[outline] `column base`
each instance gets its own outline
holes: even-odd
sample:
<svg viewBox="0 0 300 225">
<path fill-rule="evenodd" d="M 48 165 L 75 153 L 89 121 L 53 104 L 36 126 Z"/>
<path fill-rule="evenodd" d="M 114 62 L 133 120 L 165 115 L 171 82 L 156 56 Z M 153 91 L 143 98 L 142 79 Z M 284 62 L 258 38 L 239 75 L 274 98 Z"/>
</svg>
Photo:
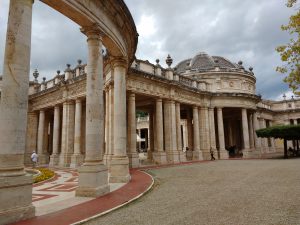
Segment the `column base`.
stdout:
<svg viewBox="0 0 300 225">
<path fill-rule="evenodd" d="M 41 165 L 45 165 L 49 163 L 49 154 L 47 153 L 43 153 L 45 154 L 38 154 L 38 164 Z"/>
<path fill-rule="evenodd" d="M 59 155 L 57 154 L 52 154 L 50 157 L 50 159 L 49 166 L 54 167 L 58 165 L 59 163 Z"/>
<path fill-rule="evenodd" d="M 192 150 L 188 150 L 184 153 L 186 153 L 186 157 L 187 161 L 192 161 L 193 159 L 193 151 Z"/>
<path fill-rule="evenodd" d="M 110 161 L 110 166 L 109 183 L 127 183 L 130 181 L 129 164 L 129 160 L 127 156 L 113 156 L 111 162 Z"/>
<path fill-rule="evenodd" d="M 242 157 L 249 158 L 261 158 L 262 156 L 261 151 L 260 153 L 260 149 L 256 150 L 255 147 L 253 150 L 248 152 L 248 155 L 245 156 L 245 155 Z"/>
<path fill-rule="evenodd" d="M 180 151 L 179 154 L 180 163 L 181 162 L 186 162 L 187 160 L 185 152 Z"/>
<path fill-rule="evenodd" d="M 211 156 L 210 151 L 209 149 L 206 149 L 202 150 L 203 161 L 204 160 L 211 160 Z M 214 154 L 215 158 L 217 158 L 216 155 L 217 154 Z"/>
<path fill-rule="evenodd" d="M 19 176 L 8 177 L 10 176 L 2 177 L 0 175 L 0 194 L 1 198 L 0 205 L 0 224 L 8 224 L 27 219 L 31 218 L 35 216 L 35 209 L 32 203 L 32 175 L 23 175 Z"/>
<path fill-rule="evenodd" d="M 250 149 L 244 149 L 242 150 L 243 156 L 243 158 L 249 158 L 250 154 Z"/>
<path fill-rule="evenodd" d="M 106 165 L 109 169 L 110 162 L 112 158 L 113 155 L 111 154 L 104 154 L 103 158 L 103 162 L 105 166 Z"/>
<path fill-rule="evenodd" d="M 222 149 L 220 150 L 219 151 L 219 159 L 228 159 L 229 157 L 228 151 L 226 149 Z"/>
<path fill-rule="evenodd" d="M 165 152 L 153 152 L 153 160 L 155 164 L 160 164 L 158 165 L 162 164 L 166 164 L 167 163 L 166 154 Z"/>
<path fill-rule="evenodd" d="M 59 166 L 62 167 L 70 167 L 71 161 L 71 159 L 72 155 L 68 154 L 63 154 L 62 156 L 62 153 L 59 157 Z"/>
<path fill-rule="evenodd" d="M 136 168 L 140 166 L 138 154 L 136 153 L 129 153 L 127 154 L 129 159 L 129 164 L 130 168 Z"/>
<path fill-rule="evenodd" d="M 71 161 L 70 168 L 76 168 L 82 165 L 82 164 L 84 160 L 84 155 L 80 154 L 73 154 L 71 158 Z"/>
<path fill-rule="evenodd" d="M 98 163 L 100 164 L 84 164 L 78 169 L 79 177 L 78 187 L 76 190 L 76 196 L 85 197 L 98 197 L 103 195 L 109 192 L 110 190 L 108 183 L 108 174 L 107 167 L 102 164 Z"/>
<path fill-rule="evenodd" d="M 176 150 L 168 152 L 167 153 L 167 159 L 168 163 L 179 163 L 180 161 L 180 156 L 178 151 Z"/>
<path fill-rule="evenodd" d="M 194 150 L 193 153 L 192 159 L 195 160 L 203 160 L 203 152 L 200 150 Z"/>
</svg>

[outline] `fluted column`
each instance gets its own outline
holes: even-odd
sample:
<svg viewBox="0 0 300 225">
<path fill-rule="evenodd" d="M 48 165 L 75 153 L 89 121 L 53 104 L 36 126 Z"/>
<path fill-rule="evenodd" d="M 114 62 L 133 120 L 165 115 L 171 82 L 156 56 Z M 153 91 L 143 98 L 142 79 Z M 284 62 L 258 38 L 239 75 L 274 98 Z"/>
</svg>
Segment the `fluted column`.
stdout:
<svg viewBox="0 0 300 225">
<path fill-rule="evenodd" d="M 209 116 L 209 112 L 207 107 L 201 107 L 199 111 L 200 132 L 200 148 L 202 152 L 203 158 L 203 159 L 208 160 L 210 159 L 210 135 Z"/>
<path fill-rule="evenodd" d="M 198 108 L 197 106 L 193 106 L 193 159 L 196 160 L 202 160 L 202 153 L 200 149 L 200 137 L 199 130 L 200 132 L 199 125 L 199 113 Z"/>
<path fill-rule="evenodd" d="M 34 216 L 34 208 L 32 205 L 32 177 L 25 175 L 24 168 L 24 160 L 28 102 L 28 95 L 31 45 L 32 9 L 33 0 L 10 0 L 9 10 L 3 70 L 0 110 L 0 194 L 1 198 L 0 203 L 0 224 L 6 224 L 29 218 Z"/>
<path fill-rule="evenodd" d="M 156 106 L 155 111 L 155 145 L 154 143 L 155 149 L 154 148 L 153 158 L 154 162 L 158 164 L 162 164 L 166 163 L 166 154 L 164 151 L 164 143 L 163 124 L 163 114 L 162 99 L 156 99 L 155 106 Z"/>
<path fill-rule="evenodd" d="M 220 159 L 228 159 L 228 153 L 226 149 L 225 148 L 225 141 L 224 130 L 223 115 L 222 108 L 217 108 L 218 127 L 218 133 L 219 145 L 219 149 Z"/>
<path fill-rule="evenodd" d="M 186 160 L 186 155 L 183 151 L 183 142 L 182 138 L 181 123 L 180 102 L 179 104 L 177 101 L 176 106 L 176 130 L 177 138 L 176 136 L 177 143 L 177 147 L 179 155 L 180 158 L 179 158 L 181 162 L 185 162 Z"/>
<path fill-rule="evenodd" d="M 114 140 L 114 154 L 111 161 L 110 166 L 110 174 L 109 181 L 112 183 L 125 183 L 130 180 L 129 167 L 129 161 L 126 150 L 127 138 L 126 115 L 126 74 L 127 62 L 122 59 L 114 59 L 113 63 L 114 77 Z"/>
<path fill-rule="evenodd" d="M 243 143 L 244 145 L 243 154 L 247 157 L 250 147 L 249 140 L 249 131 L 248 122 L 247 109 L 243 108 L 242 111 L 242 120 L 243 136 Z"/>
<path fill-rule="evenodd" d="M 136 112 L 135 99 L 135 95 L 134 93 L 130 93 L 128 99 L 128 125 L 127 123 L 128 131 L 128 155 L 129 159 L 130 167 L 134 168 L 139 166 L 139 160 L 136 148 L 137 141 L 136 128 Z"/>
<path fill-rule="evenodd" d="M 81 99 L 77 99 L 76 101 L 75 112 L 75 123 L 74 142 L 74 153 L 71 158 L 71 163 L 70 167 L 75 168 L 79 166 L 83 162 L 84 158 L 81 152 L 81 129 L 82 111 L 82 101 Z"/>
<path fill-rule="evenodd" d="M 101 31 L 98 25 L 95 24 L 90 27 L 83 27 L 82 32 L 87 35 L 88 51 L 87 73 L 86 84 L 86 137 L 85 142 L 86 145 L 85 150 L 86 152 L 83 166 L 79 170 L 79 185 L 76 191 L 76 196 L 89 196 L 94 197 L 102 195 L 109 191 L 108 180 L 107 182 L 108 174 L 107 168 L 103 163 L 102 158 L 103 160 L 104 132 L 104 117 L 103 94 L 103 66 L 102 43 Z"/>
<path fill-rule="evenodd" d="M 59 106 L 55 106 L 54 109 L 54 117 L 53 134 L 53 147 L 52 154 L 50 157 L 50 161 L 49 165 L 51 166 L 55 166 L 58 165 L 59 161 L 59 148 L 60 130 L 60 108 Z"/>
</svg>

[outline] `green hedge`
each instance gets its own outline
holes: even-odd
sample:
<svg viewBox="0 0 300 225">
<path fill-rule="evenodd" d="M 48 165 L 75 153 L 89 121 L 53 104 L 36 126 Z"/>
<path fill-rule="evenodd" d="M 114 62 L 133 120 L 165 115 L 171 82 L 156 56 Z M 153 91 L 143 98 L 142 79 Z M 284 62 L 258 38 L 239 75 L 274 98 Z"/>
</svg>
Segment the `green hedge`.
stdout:
<svg viewBox="0 0 300 225">
<path fill-rule="evenodd" d="M 258 137 L 267 138 L 271 137 L 276 138 L 290 140 L 296 140 L 300 139 L 300 125 L 277 125 L 279 126 L 274 126 L 262 129 L 256 130 L 256 133 Z"/>
</svg>

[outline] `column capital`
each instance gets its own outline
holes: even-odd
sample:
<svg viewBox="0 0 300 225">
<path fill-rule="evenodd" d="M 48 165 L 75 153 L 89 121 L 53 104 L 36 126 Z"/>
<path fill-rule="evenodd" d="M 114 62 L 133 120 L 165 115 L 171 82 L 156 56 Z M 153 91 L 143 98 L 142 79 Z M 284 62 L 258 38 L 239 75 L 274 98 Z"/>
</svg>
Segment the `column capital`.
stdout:
<svg viewBox="0 0 300 225">
<path fill-rule="evenodd" d="M 162 98 L 158 98 L 157 97 L 156 102 L 162 102 L 163 101 Z"/>
<path fill-rule="evenodd" d="M 92 24 L 88 26 L 84 26 L 80 28 L 80 31 L 88 37 L 88 41 L 90 39 L 97 39 L 102 40 L 102 38 L 104 35 L 104 34 L 101 29 L 100 25 L 97 23 L 93 23 L 95 24 Z"/>
<path fill-rule="evenodd" d="M 82 103 L 82 99 L 80 98 L 78 98 L 75 100 L 76 104 L 78 103 Z"/>
<path fill-rule="evenodd" d="M 128 68 L 128 64 L 126 59 L 124 58 L 126 57 L 112 57 L 111 59 L 111 63 L 113 68 L 118 67 L 124 67 L 126 69 Z"/>
<path fill-rule="evenodd" d="M 214 107 L 208 107 L 209 112 L 210 111 L 212 111 L 216 108 Z"/>
<path fill-rule="evenodd" d="M 135 98 L 135 93 L 131 92 L 129 92 L 128 95 L 129 98 Z"/>
<path fill-rule="evenodd" d="M 198 106 L 194 105 L 193 104 L 193 109 L 198 109 Z"/>
</svg>

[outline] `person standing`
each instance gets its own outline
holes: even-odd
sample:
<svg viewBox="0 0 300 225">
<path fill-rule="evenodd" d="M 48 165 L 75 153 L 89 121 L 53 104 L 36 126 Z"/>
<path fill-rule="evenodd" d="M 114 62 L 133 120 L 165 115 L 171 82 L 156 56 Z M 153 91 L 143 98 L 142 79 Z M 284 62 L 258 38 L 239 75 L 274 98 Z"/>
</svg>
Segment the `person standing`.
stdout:
<svg viewBox="0 0 300 225">
<path fill-rule="evenodd" d="M 31 156 L 31 160 L 33 164 L 33 167 L 34 169 L 37 165 L 38 159 L 38 155 L 34 150 Z"/>
<path fill-rule="evenodd" d="M 210 149 L 211 161 L 214 161 L 215 160 L 214 153 L 213 149 L 211 147 Z"/>
</svg>

